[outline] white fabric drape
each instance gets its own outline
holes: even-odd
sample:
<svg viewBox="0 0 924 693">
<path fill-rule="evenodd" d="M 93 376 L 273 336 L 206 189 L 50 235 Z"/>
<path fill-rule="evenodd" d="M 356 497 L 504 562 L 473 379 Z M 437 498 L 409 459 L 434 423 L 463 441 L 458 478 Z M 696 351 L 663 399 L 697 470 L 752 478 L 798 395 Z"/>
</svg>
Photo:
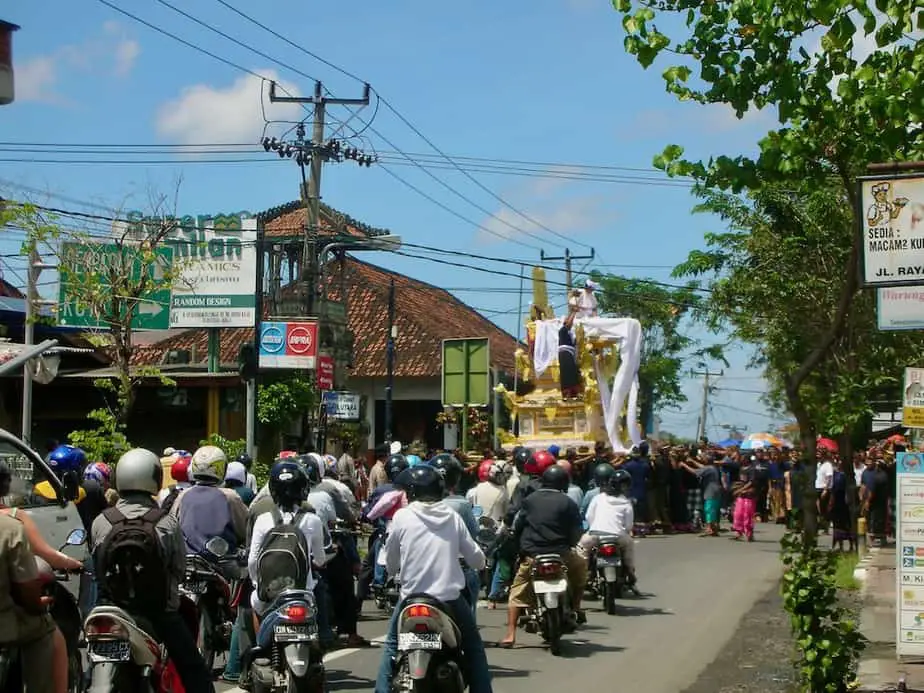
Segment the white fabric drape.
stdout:
<svg viewBox="0 0 924 693">
<path fill-rule="evenodd" d="M 641 359 L 642 333 L 640 322 L 631 318 L 609 318 L 591 317 L 575 320 L 583 326 L 585 338 L 602 339 L 619 343 L 620 364 L 611 384 L 606 382 L 597 359 L 594 364 L 609 443 L 615 452 L 626 452 L 631 445 L 641 442 L 642 437 L 638 422 L 638 371 Z M 557 357 L 558 341 L 558 331 L 562 323 L 561 318 L 537 322 L 534 352 L 534 367 L 538 378 Z M 630 440 L 624 442 L 619 435 L 619 418 L 624 404 L 627 405 L 627 430 Z"/>
</svg>

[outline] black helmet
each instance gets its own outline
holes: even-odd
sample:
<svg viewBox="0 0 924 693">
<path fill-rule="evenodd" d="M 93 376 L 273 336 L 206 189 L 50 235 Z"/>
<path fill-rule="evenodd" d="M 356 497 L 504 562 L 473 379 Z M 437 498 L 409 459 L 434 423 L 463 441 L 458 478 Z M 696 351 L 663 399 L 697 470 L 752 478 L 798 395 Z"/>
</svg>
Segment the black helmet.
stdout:
<svg viewBox="0 0 924 693">
<path fill-rule="evenodd" d="M 524 447 L 519 447 L 514 451 L 513 458 L 515 466 L 519 473 L 524 474 L 524 467 L 531 457 L 530 451 Z"/>
<path fill-rule="evenodd" d="M 400 485 L 404 488 L 409 501 L 435 502 L 442 499 L 444 491 L 444 480 L 442 475 L 434 466 L 420 465 L 407 469 L 401 473 Z"/>
<path fill-rule="evenodd" d="M 643 458 L 647 458 L 650 452 L 650 448 L 649 444 L 647 440 L 644 440 L 639 443 L 633 447 L 633 457 Z"/>
<path fill-rule="evenodd" d="M 547 468 L 542 474 L 541 481 L 543 488 L 549 488 L 561 491 L 567 491 L 570 481 L 568 473 L 562 466 L 556 464 Z"/>
<path fill-rule="evenodd" d="M 608 480 L 616 471 L 610 463 L 602 462 L 596 465 L 593 470 L 593 479 L 596 487 L 602 489 L 606 484 Z"/>
<path fill-rule="evenodd" d="M 606 484 L 601 490 L 608 495 L 619 495 L 625 493 L 629 488 L 631 484 L 631 476 L 625 470 L 617 469 L 607 480 Z"/>
<path fill-rule="evenodd" d="M 445 488 L 452 489 L 456 487 L 461 480 L 463 470 L 463 466 L 455 456 L 449 453 L 441 453 L 430 460 L 428 464 L 440 474 L 443 480 Z"/>
<path fill-rule="evenodd" d="M 397 453 L 389 456 L 385 463 L 385 470 L 388 481 L 393 482 L 402 471 L 408 468 L 409 464 L 404 454 Z"/>
<path fill-rule="evenodd" d="M 301 465 L 290 459 L 275 462 L 270 471 L 269 488 L 271 496 L 276 505 L 282 507 L 289 507 L 301 504 L 307 494 L 308 488 L 308 479 Z"/>
<path fill-rule="evenodd" d="M 321 482 L 322 475 L 318 460 L 316 460 L 313 453 L 298 455 L 294 460 L 301 466 L 306 476 L 309 486 L 314 486 Z"/>
<path fill-rule="evenodd" d="M 242 453 L 236 457 L 234 461 L 241 463 L 245 468 L 249 471 L 252 465 L 253 461 L 252 457 L 246 453 Z"/>
</svg>

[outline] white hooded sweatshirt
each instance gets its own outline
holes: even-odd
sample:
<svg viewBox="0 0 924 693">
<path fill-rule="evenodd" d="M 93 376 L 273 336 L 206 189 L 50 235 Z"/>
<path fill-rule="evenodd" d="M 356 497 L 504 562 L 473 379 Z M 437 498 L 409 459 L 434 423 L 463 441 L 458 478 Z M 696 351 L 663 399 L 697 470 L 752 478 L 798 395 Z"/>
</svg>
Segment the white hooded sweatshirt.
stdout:
<svg viewBox="0 0 924 693">
<path fill-rule="evenodd" d="M 634 510 L 631 500 L 622 495 L 616 496 L 600 493 L 592 499 L 586 513 L 586 521 L 589 532 L 617 536 L 626 536 L 631 530 L 634 523 Z"/>
<path fill-rule="evenodd" d="M 459 598 L 466 587 L 466 581 L 459 560 L 460 554 L 471 568 L 479 570 L 485 566 L 485 556 L 473 539 L 458 513 L 442 502 L 429 503 L 413 502 L 395 513 L 384 549 L 387 570 L 391 575 L 400 573 L 401 597 L 422 593 L 442 601 L 451 601 Z"/>
</svg>

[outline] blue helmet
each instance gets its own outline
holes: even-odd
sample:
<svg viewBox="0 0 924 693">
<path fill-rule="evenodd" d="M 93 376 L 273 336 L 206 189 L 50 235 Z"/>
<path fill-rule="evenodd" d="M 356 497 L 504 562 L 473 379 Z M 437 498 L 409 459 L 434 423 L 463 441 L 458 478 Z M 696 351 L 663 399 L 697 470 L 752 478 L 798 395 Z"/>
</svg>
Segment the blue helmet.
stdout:
<svg viewBox="0 0 924 693">
<path fill-rule="evenodd" d="M 407 454 L 406 457 L 409 467 L 413 467 L 418 466 L 424 464 L 423 460 L 420 456 L 413 454 Z"/>
<path fill-rule="evenodd" d="M 60 445 L 51 452 L 47 459 L 48 464 L 56 476 L 61 479 L 70 472 L 79 475 L 81 471 L 87 462 L 86 454 L 79 448 L 69 445 Z"/>
</svg>

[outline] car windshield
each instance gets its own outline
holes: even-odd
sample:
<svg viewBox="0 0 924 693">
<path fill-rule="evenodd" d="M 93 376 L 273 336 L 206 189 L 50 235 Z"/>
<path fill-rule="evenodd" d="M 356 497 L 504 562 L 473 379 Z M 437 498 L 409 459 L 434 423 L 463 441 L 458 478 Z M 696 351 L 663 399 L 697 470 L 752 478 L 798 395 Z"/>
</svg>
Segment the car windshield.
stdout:
<svg viewBox="0 0 924 693">
<path fill-rule="evenodd" d="M 32 462 L 18 449 L 4 440 L 0 440 L 0 462 L 10 469 L 12 478 L 8 495 L 0 497 L 0 503 L 8 507 L 30 507 L 32 503 L 32 496 L 33 484 L 36 477 L 36 471 Z M 44 472 L 38 469 L 40 475 Z"/>
</svg>

